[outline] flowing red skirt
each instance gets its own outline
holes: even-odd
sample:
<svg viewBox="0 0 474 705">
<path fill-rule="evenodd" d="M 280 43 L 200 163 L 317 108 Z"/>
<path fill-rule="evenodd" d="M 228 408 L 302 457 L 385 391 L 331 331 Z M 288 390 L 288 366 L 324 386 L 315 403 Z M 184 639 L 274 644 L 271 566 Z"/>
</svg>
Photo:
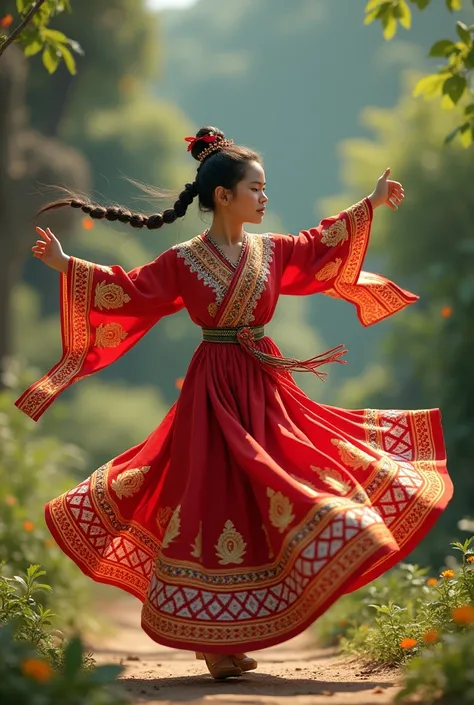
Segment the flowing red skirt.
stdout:
<svg viewBox="0 0 474 705">
<path fill-rule="evenodd" d="M 341 595 L 366 584 L 403 559 L 427 533 L 452 496 L 452 486 L 448 475 L 439 410 L 413 411 L 346 410 L 315 403 L 300 390 L 290 376 L 273 377 L 236 344 L 202 343 L 195 353 L 178 400 L 161 423 L 144 442 L 114 458 L 77 487 L 47 504 L 46 521 L 58 545 L 94 580 L 123 588 L 143 602 L 142 628 L 158 643 L 177 648 L 226 653 L 263 648 L 289 639 L 305 629 Z M 280 354 L 272 341 L 266 337 L 256 345 L 267 353 Z"/>
</svg>

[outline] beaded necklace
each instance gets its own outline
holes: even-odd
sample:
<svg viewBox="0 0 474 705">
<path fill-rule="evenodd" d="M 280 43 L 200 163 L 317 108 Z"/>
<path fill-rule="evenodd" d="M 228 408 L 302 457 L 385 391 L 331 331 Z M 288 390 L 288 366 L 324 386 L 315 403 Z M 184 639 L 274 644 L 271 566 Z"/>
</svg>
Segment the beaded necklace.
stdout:
<svg viewBox="0 0 474 705">
<path fill-rule="evenodd" d="M 243 237 L 242 241 L 240 254 L 237 262 L 233 262 L 225 253 L 221 248 L 209 234 L 209 230 L 206 230 L 204 235 L 212 245 L 216 248 L 221 255 L 232 267 L 236 269 L 240 263 L 244 253 L 247 241 L 248 236 L 246 232 L 243 233 Z"/>
</svg>

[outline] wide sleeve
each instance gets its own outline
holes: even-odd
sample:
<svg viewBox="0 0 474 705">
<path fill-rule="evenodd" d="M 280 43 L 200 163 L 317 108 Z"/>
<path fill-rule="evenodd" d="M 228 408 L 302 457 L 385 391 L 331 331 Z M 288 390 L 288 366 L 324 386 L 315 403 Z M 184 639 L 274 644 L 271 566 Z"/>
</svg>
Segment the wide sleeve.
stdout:
<svg viewBox="0 0 474 705">
<path fill-rule="evenodd" d="M 365 327 L 376 323 L 418 300 L 418 296 L 406 291 L 381 275 L 362 271 L 362 267 L 369 241 L 373 214 L 371 201 L 367 198 L 335 216 L 323 220 L 318 227 L 300 232 L 298 236 L 275 236 L 275 244 L 279 251 L 281 266 L 281 280 L 280 295 L 305 295 L 319 293 L 348 301 L 356 307 L 359 320 Z"/>
<path fill-rule="evenodd" d="M 119 266 L 106 267 L 72 257 L 69 261 L 67 275 L 60 274 L 60 307 L 62 350 L 62 358 L 46 375 L 29 387 L 15 403 L 18 408 L 34 420 L 38 420 L 57 396 L 72 384 L 110 365 L 132 348 L 162 317 L 176 312 L 184 307 L 180 292 L 178 270 L 175 252 L 171 248 L 152 262 L 127 273 Z"/>
</svg>

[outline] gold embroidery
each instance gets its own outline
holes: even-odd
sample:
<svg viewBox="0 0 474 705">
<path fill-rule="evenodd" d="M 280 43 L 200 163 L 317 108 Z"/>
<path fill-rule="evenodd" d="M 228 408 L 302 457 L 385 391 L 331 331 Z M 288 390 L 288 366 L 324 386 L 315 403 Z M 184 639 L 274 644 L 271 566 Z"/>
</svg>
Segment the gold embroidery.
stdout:
<svg viewBox="0 0 474 705">
<path fill-rule="evenodd" d="M 72 263 L 70 271 L 70 299 L 68 299 L 68 278 L 62 274 L 60 279 L 61 285 L 62 312 L 61 323 L 64 351 L 61 361 L 47 374 L 27 389 L 15 403 L 18 408 L 34 420 L 38 420 L 50 402 L 74 380 L 80 372 L 89 351 L 90 338 L 89 314 L 91 299 L 91 290 L 94 273 L 94 264 L 72 256 Z"/>
<path fill-rule="evenodd" d="M 333 223 L 326 229 L 322 231 L 321 242 L 329 247 L 334 247 L 346 241 L 349 236 L 346 224 L 345 219 L 341 218 Z"/>
<path fill-rule="evenodd" d="M 172 541 L 178 537 L 180 533 L 181 522 L 180 517 L 181 505 L 178 505 L 173 514 L 168 524 L 162 543 L 162 547 L 168 548 Z"/>
<path fill-rule="evenodd" d="M 331 441 L 338 449 L 342 462 L 347 465 L 355 469 L 361 468 L 366 471 L 372 462 L 373 462 L 377 459 L 372 457 L 367 453 L 346 441 L 333 438 Z"/>
<path fill-rule="evenodd" d="M 267 495 L 270 499 L 269 516 L 271 523 L 282 534 L 296 517 L 292 514 L 293 506 L 287 497 L 286 497 L 280 492 L 275 492 L 272 488 L 267 488 Z"/>
<path fill-rule="evenodd" d="M 336 470 L 328 468 L 319 468 L 314 466 L 310 466 L 313 471 L 318 474 L 322 481 L 324 482 L 335 491 L 344 495 L 348 493 L 353 488 L 350 482 L 344 480 L 341 474 Z"/>
<path fill-rule="evenodd" d="M 111 481 L 111 487 L 119 499 L 128 498 L 134 495 L 141 487 L 144 481 L 144 475 L 150 470 L 150 466 L 146 466 L 141 468 L 134 468 L 123 471 L 117 477 Z"/>
<path fill-rule="evenodd" d="M 106 309 L 114 309 L 121 308 L 124 304 L 129 302 L 131 299 L 124 291 L 122 287 L 116 284 L 103 281 L 96 284 L 94 305 L 101 310 Z"/>
<path fill-rule="evenodd" d="M 194 543 L 192 545 L 193 551 L 192 549 L 191 555 L 196 558 L 200 559 L 202 555 L 202 522 L 199 525 L 199 530 Z"/>
<path fill-rule="evenodd" d="M 210 316 L 214 318 L 215 317 L 217 313 L 218 307 L 216 303 L 212 303 L 208 305 L 208 312 Z"/>
<path fill-rule="evenodd" d="M 128 334 L 119 323 L 111 322 L 112 323 L 100 324 L 96 330 L 95 347 L 108 348 L 117 347 L 126 338 Z"/>
<path fill-rule="evenodd" d="M 328 281 L 336 276 L 342 263 L 342 258 L 336 258 L 336 261 L 328 262 L 321 270 L 316 273 L 315 278 L 319 281 Z"/>
<path fill-rule="evenodd" d="M 225 565 L 232 563 L 239 564 L 243 562 L 243 557 L 246 552 L 246 548 L 247 544 L 244 541 L 243 537 L 235 528 L 233 522 L 228 519 L 215 547 L 217 555 L 220 559 L 218 564 Z"/>
<path fill-rule="evenodd" d="M 265 524 L 262 524 L 262 529 L 264 533 L 267 545 L 269 559 L 273 559 L 274 557 L 274 552 L 271 544 L 269 535 L 268 530 Z"/>
<path fill-rule="evenodd" d="M 156 520 L 156 523 L 161 534 L 163 535 L 170 520 L 173 513 L 173 509 L 168 506 L 166 507 L 162 507 L 158 509 Z"/>
<path fill-rule="evenodd" d="M 95 266 L 101 271 L 108 274 L 114 274 L 113 269 L 109 266 L 100 265 L 96 264 Z"/>
<path fill-rule="evenodd" d="M 291 477 L 300 484 L 302 485 L 312 493 L 312 494 L 317 495 L 318 491 L 316 487 L 308 480 L 304 479 L 304 480 L 297 476 L 293 474 L 290 474 Z"/>
</svg>

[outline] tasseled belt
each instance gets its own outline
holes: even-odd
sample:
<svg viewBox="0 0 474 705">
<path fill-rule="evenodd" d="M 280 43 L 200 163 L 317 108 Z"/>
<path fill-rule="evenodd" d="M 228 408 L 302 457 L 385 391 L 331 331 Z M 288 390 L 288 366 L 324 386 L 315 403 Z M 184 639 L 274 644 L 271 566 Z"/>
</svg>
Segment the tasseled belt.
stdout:
<svg viewBox="0 0 474 705">
<path fill-rule="evenodd" d="M 270 371 L 276 372 L 280 371 L 287 372 L 313 372 L 323 381 L 328 373 L 317 370 L 320 366 L 333 362 L 337 362 L 341 364 L 346 364 L 345 360 L 340 359 L 347 351 L 342 344 L 322 354 L 306 360 L 299 360 L 294 358 L 282 357 L 263 352 L 254 346 L 255 342 L 265 337 L 264 326 L 247 326 L 236 328 L 202 328 L 203 340 L 207 342 L 238 344 L 249 354 L 261 364 Z"/>
</svg>

